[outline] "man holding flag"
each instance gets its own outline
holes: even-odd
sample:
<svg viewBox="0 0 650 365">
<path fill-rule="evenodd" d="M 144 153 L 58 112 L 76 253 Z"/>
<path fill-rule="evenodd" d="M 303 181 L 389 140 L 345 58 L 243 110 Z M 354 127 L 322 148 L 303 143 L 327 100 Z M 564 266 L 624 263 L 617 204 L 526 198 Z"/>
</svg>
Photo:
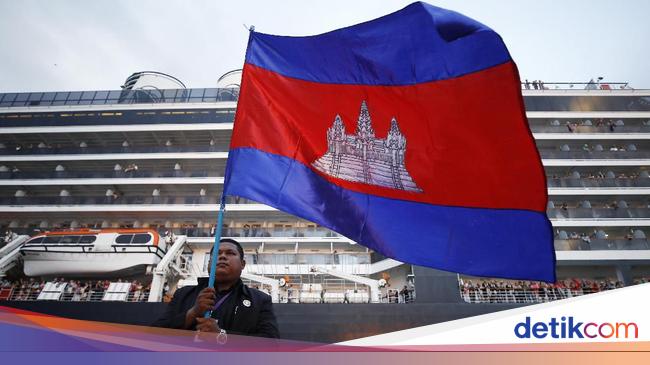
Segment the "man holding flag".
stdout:
<svg viewBox="0 0 650 365">
<path fill-rule="evenodd" d="M 300 37 L 272 36 L 251 31 L 225 177 L 223 194 L 214 246 L 219 247 L 225 196 L 230 195 L 252 199 L 327 227 L 381 254 L 408 263 L 479 276 L 555 281 L 555 257 L 551 224 L 545 213 L 547 201 L 546 180 L 540 158 L 526 120 L 518 72 L 500 36 L 485 25 L 455 12 L 416 2 L 399 11 L 371 21 L 316 36 Z M 216 259 L 214 255 L 209 286 L 213 288 Z"/>
<path fill-rule="evenodd" d="M 197 286 L 188 286 L 177 290 L 168 306 L 166 311 L 152 326 L 196 330 L 200 332 L 212 332 L 220 334 L 218 340 L 225 341 L 227 334 L 246 335 L 261 337 L 279 338 L 279 331 L 273 311 L 270 296 L 258 290 L 246 286 L 241 279 L 241 273 L 246 264 L 242 247 L 235 239 L 221 239 L 218 251 L 218 262 L 212 272 L 216 275 L 216 285 L 208 286 L 208 278 L 199 278 Z M 210 314 L 205 317 L 206 311 Z"/>
</svg>

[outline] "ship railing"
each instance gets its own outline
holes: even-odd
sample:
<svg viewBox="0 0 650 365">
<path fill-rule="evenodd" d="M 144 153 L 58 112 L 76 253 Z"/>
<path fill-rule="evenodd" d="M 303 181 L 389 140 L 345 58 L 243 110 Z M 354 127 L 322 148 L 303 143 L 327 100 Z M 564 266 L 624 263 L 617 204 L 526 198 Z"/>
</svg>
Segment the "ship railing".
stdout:
<svg viewBox="0 0 650 365">
<path fill-rule="evenodd" d="M 555 178 L 547 175 L 547 186 L 550 188 L 583 188 L 587 187 L 592 188 L 623 187 L 650 187 L 650 177 L 643 177 L 639 176 L 635 177 L 629 177 L 607 178 L 589 177 L 575 178 L 569 177 Z"/>
<path fill-rule="evenodd" d="M 571 133 L 575 134 L 586 133 L 601 133 L 606 134 L 629 133 L 646 133 L 650 132 L 650 125 L 636 126 L 616 126 L 613 131 L 607 126 L 573 126 L 573 132 L 569 131 L 566 125 L 550 126 L 535 125 L 531 122 L 530 126 L 532 133 Z"/>
<path fill-rule="evenodd" d="M 595 293 L 603 291 L 586 288 L 578 290 L 565 289 L 543 290 L 533 290 L 529 289 L 525 290 L 503 289 L 499 289 L 488 292 L 484 290 L 465 290 L 461 288 L 460 294 L 464 301 L 470 303 L 541 303 L 564 299 Z"/>
<path fill-rule="evenodd" d="M 42 249 L 43 252 L 88 253 L 96 253 L 94 244 L 78 244 L 56 243 L 40 243 L 36 244 L 23 246 L 26 249 Z M 165 253 L 159 246 L 148 245 L 144 244 L 113 244 L 111 247 L 113 253 L 122 253 L 126 252 L 131 253 L 152 253 L 162 259 Z M 63 248 L 66 250 L 61 250 Z"/>
<path fill-rule="evenodd" d="M 556 208 L 547 209 L 547 216 L 552 219 L 579 219 L 583 218 L 590 219 L 647 219 L 650 215 L 650 208 L 566 208 L 568 209 L 558 208 L 556 204 Z"/>
<path fill-rule="evenodd" d="M 521 88 L 527 90 L 556 90 L 560 89 L 573 90 L 632 90 L 628 82 L 606 82 L 600 81 L 580 82 L 547 82 L 541 81 L 541 83 L 537 80 L 530 80 L 527 82 L 525 80 L 521 82 Z"/>
<path fill-rule="evenodd" d="M 218 198 L 214 196 L 121 196 L 117 198 L 110 196 L 70 196 L 48 197 L 28 197 L 6 197 L 0 198 L 0 205 L 124 205 L 157 205 L 187 205 L 214 204 L 218 204 Z"/>
<path fill-rule="evenodd" d="M 89 148 L 22 148 L 18 149 L 14 148 L 0 148 L 0 155 L 17 155 L 21 156 L 30 155 L 49 155 L 68 154 L 68 155 L 95 154 L 147 153 L 172 153 L 195 152 L 228 152 L 224 147 L 208 146 L 174 146 L 172 147 L 143 147 L 139 148 L 129 147 L 110 147 L 93 149 Z M 587 151 L 583 150 L 583 145 L 575 145 L 572 150 L 566 151 L 558 151 L 554 146 L 552 150 L 542 146 L 539 149 L 543 158 L 646 158 L 650 156 L 650 152 L 646 151 L 632 151 L 625 148 L 627 146 L 615 146 L 617 150 L 613 150 L 614 146 L 604 145 L 602 151 L 595 150 L 596 145 L 589 145 Z"/>
<path fill-rule="evenodd" d="M 65 293 L 60 297 L 58 301 L 69 302 L 103 302 L 104 290 L 90 290 L 82 293 Z M 380 303 L 411 303 L 415 301 L 415 290 L 410 289 L 407 295 L 400 293 L 385 295 L 380 299 Z M 36 301 L 41 290 L 22 290 L 14 288 L 8 300 L 15 301 Z M 291 291 L 283 292 L 280 302 L 285 303 L 322 303 L 321 299 L 302 302 L 300 299 L 300 291 L 296 289 L 292 289 Z M 149 292 L 145 290 L 141 291 L 130 291 L 125 302 L 148 302 Z M 328 292 L 338 292 L 345 293 L 341 290 L 332 289 L 325 284 L 324 289 Z M 344 303 L 350 302 L 345 299 Z"/>
<path fill-rule="evenodd" d="M 338 260 L 333 254 L 303 253 L 294 254 L 278 253 L 260 253 L 256 254 L 248 252 L 244 256 L 249 265 L 277 265 L 280 269 L 287 265 L 312 265 L 316 264 L 333 265 L 337 262 L 341 265 L 354 265 L 369 264 L 386 258 L 375 252 L 363 253 L 347 253 L 337 254 Z M 613 237 L 605 239 L 589 238 L 590 242 L 586 242 L 582 239 L 576 238 L 562 239 L 555 237 L 555 248 L 562 251 L 569 250 L 645 250 L 650 249 L 650 244 L 646 238 L 635 238 Z M 255 236 L 243 229 L 230 228 L 224 231 L 223 237 L 237 238 L 244 237 L 275 237 L 288 238 L 287 233 L 283 232 L 275 232 L 271 229 L 259 229 Z M 191 237 L 211 237 L 213 230 L 197 228 L 166 228 L 162 227 L 157 229 L 161 235 L 171 230 L 175 235 L 183 235 Z M 76 249 L 80 252 L 90 252 L 92 245 L 79 245 L 53 244 L 44 248 L 44 250 L 53 250 L 60 247 L 71 247 Z M 310 235 L 317 237 L 338 237 L 339 235 L 324 228 L 320 228 L 316 230 L 308 229 Z M 55 230 L 45 228 L 40 230 L 36 230 L 28 228 L 11 228 L 16 234 L 36 235 L 41 231 Z M 113 247 L 114 252 L 131 247 L 132 246 L 117 246 Z M 640 215 L 647 218 L 647 209 L 643 209 Z M 149 250 L 155 250 L 158 248 L 151 246 L 145 246 Z M 305 228 L 296 228 L 295 231 L 300 232 Z M 562 210 L 560 209 L 553 209 L 549 211 Z M 618 210 L 627 211 L 619 208 Z M 587 210 L 591 209 L 581 208 Z"/>
<path fill-rule="evenodd" d="M 205 177 L 222 177 L 224 173 L 213 171 L 209 172 L 205 171 L 185 172 L 187 171 L 171 172 L 162 172 L 140 171 L 136 173 L 113 173 L 91 172 L 73 172 L 67 171 L 65 172 L 0 172 L 0 179 L 69 179 L 73 178 L 84 179 L 138 178 L 182 178 Z M 637 187 L 650 186 L 650 177 L 632 176 L 609 178 L 587 177 L 577 178 L 569 177 L 555 178 L 551 176 L 547 176 L 547 183 L 549 187 Z M 257 204 L 256 202 L 239 199 L 237 200 L 232 197 L 228 197 L 226 204 L 243 204 L 249 202 Z M 110 203 L 112 199 L 104 199 Z"/>
<path fill-rule="evenodd" d="M 41 249 L 45 252 L 61 252 L 71 253 L 75 252 L 79 253 L 93 253 L 94 248 L 94 244 L 72 244 L 56 243 L 48 244 L 39 243 L 37 244 L 28 244 L 22 248 L 29 249 Z M 61 248 L 65 248 L 65 250 L 61 251 Z"/>
<path fill-rule="evenodd" d="M 105 291 L 102 289 L 88 289 L 82 292 L 64 292 L 58 300 L 58 301 L 71 302 L 99 302 L 103 301 Z M 41 290 L 40 288 L 27 288 L 23 289 L 14 286 L 8 296 L 8 300 L 13 301 L 37 301 Z M 129 292 L 126 298 L 126 302 L 148 302 L 149 290 L 137 290 L 137 289 Z"/>
<path fill-rule="evenodd" d="M 459 292 L 462 299 L 468 303 L 510 303 L 514 304 L 535 303 L 542 303 L 586 295 L 608 290 L 615 289 L 615 286 L 600 289 L 586 288 L 575 289 L 565 288 L 549 288 L 545 289 L 541 288 L 511 289 L 501 288 L 488 290 L 484 288 L 479 289 L 475 288 L 465 288 L 461 286 Z"/>
<path fill-rule="evenodd" d="M 158 172 L 140 171 L 134 174 L 128 173 L 75 172 L 66 171 L 62 173 L 46 172 L 21 172 L 17 173 L 5 172 L 0 172 L 0 179 L 101 179 L 124 178 L 180 178 L 213 177 L 218 178 L 223 176 L 223 172 L 209 172 L 205 171 L 187 172 Z M 556 178 L 547 175 L 547 185 L 550 187 L 646 187 L 650 186 L 650 177 L 631 176 L 611 178 L 585 177 L 579 178 L 568 177 Z M 225 203 L 230 204 L 244 204 L 248 202 L 244 200 L 236 201 L 230 196 Z M 118 202 L 117 199 L 99 196 L 100 200 L 105 200 L 107 203 Z M 212 204 L 216 203 L 216 198 L 214 198 Z M 250 201 L 250 203 L 257 204 L 256 202 Z"/>
<path fill-rule="evenodd" d="M 89 110 L 78 112 L 72 112 L 63 110 L 51 111 L 47 108 L 39 111 L 19 112 L 9 108 L 0 108 L 0 127 L 47 126 L 58 126 L 113 125 L 130 125 L 135 118 L 137 123 L 150 125 L 172 123 L 176 124 L 181 123 L 201 124 L 205 123 L 216 124 L 233 123 L 235 114 L 235 106 L 233 102 L 231 105 L 224 105 L 216 109 L 207 109 L 202 105 L 194 105 L 190 108 L 183 108 L 183 111 L 167 111 L 163 109 L 143 111 L 133 110 L 127 110 L 119 105 L 112 105 L 104 109 L 111 109 L 98 112 L 93 112 Z M 18 148 L 34 148 L 34 144 L 17 142 L 9 145 Z M 83 148 L 99 146 L 91 143 L 90 145 L 86 144 Z M 41 147 L 50 148 L 54 146 L 38 144 Z"/>
<path fill-rule="evenodd" d="M 124 252 L 135 253 L 150 253 L 155 254 L 158 258 L 162 259 L 165 255 L 166 251 L 157 246 L 142 244 L 113 244 L 111 247 L 114 253 L 120 253 Z"/>
<path fill-rule="evenodd" d="M 306 237 L 327 238 L 337 238 L 342 236 L 337 233 L 322 227 L 316 228 L 306 228 L 302 227 L 291 230 L 276 230 L 272 228 L 259 228 L 255 230 L 240 228 L 223 228 L 222 237 L 237 238 L 302 238 Z M 192 227 L 177 228 L 163 227 L 158 227 L 157 230 L 162 236 L 171 231 L 176 236 L 182 235 L 190 237 L 212 237 L 214 233 L 213 229 Z M 43 227 L 41 228 L 11 228 L 14 233 L 34 236 L 47 231 L 52 231 L 61 230 L 61 228 L 51 227 Z M 102 229 L 99 227 L 94 227 L 91 229 Z M 0 199 L 0 205 L 4 201 Z"/>
<path fill-rule="evenodd" d="M 105 90 L 101 91 L 53 92 L 7 93 L 0 94 L 0 107 L 25 107 L 71 105 L 95 105 L 118 104 L 141 104 L 164 103 L 199 103 L 232 102 L 237 101 L 239 94 L 239 88 L 195 88 L 193 89 L 134 90 Z"/>
<path fill-rule="evenodd" d="M 571 151 L 550 151 L 540 147 L 539 151 L 542 159 L 614 159 L 612 160 L 621 159 L 646 159 L 650 158 L 650 152 L 642 151 L 583 151 L 579 150 Z"/>
<path fill-rule="evenodd" d="M 119 172 L 79 172 L 73 171 L 51 172 L 0 172 L 0 179 L 69 179 L 73 178 L 92 179 L 130 178 L 173 178 L 178 177 L 182 178 L 195 177 L 222 177 L 224 172 L 210 171 L 140 171 L 131 173 Z"/>
<path fill-rule="evenodd" d="M 271 228 L 259 228 L 255 229 L 237 228 L 224 228 L 223 231 L 224 231 L 223 235 L 229 237 L 292 237 L 300 238 L 305 237 L 341 237 L 338 233 L 332 231 L 324 228 L 303 228 L 283 229 L 279 230 Z"/>
<path fill-rule="evenodd" d="M 537 281 L 480 278 L 457 275 L 459 293 L 462 299 L 469 303 L 540 303 L 580 296 L 625 287 L 624 283 L 611 278 L 588 279 L 584 278 L 572 278 L 558 279 L 557 283 L 551 284 Z M 648 282 L 650 278 L 638 278 L 634 280 L 633 285 Z"/>
<path fill-rule="evenodd" d="M 412 288 L 408 289 L 406 294 L 401 290 L 393 289 L 389 289 L 382 295 L 380 299 L 380 303 L 406 304 L 412 303 L 416 301 L 416 290 Z"/>
<path fill-rule="evenodd" d="M 608 159 L 631 158 L 649 158 L 650 152 L 639 150 L 634 151 L 626 148 L 626 146 L 604 146 L 602 151 L 595 150 L 596 145 L 588 146 L 586 151 L 582 146 L 575 145 L 570 151 L 558 151 L 557 147 L 547 148 L 543 146 L 538 149 L 543 158 L 591 158 Z M 228 152 L 222 148 L 217 148 L 209 146 L 176 146 L 172 147 L 144 147 L 136 149 L 134 148 L 114 148 L 108 147 L 101 150 L 97 149 L 97 154 L 114 154 L 118 155 L 124 153 L 173 153 L 196 152 Z M 37 155 L 60 154 L 81 154 L 80 150 L 88 150 L 86 149 L 30 149 L 0 148 L 0 154 L 5 155 Z M 11 173 L 9 170 L 3 173 Z M 121 172 L 126 175 L 130 173 Z"/>
<path fill-rule="evenodd" d="M 311 268 L 318 267 L 325 269 L 332 269 L 342 273 L 356 275 L 368 275 L 370 271 L 370 264 L 346 264 L 335 265 L 301 264 L 287 264 L 283 265 L 273 264 L 247 264 L 245 270 L 247 272 L 253 274 L 265 276 L 286 274 L 293 275 L 309 275 L 312 273 Z"/>
<path fill-rule="evenodd" d="M 98 148 L 90 147 L 45 147 L 41 148 L 37 147 L 26 147 L 22 145 L 8 145 L 4 148 L 0 148 L 0 154 L 5 155 L 33 155 L 70 154 L 74 155 L 79 154 L 95 154 L 146 153 L 171 153 L 194 152 L 228 152 L 228 146 L 211 145 L 199 146 L 194 145 L 180 146 L 145 146 L 141 147 L 133 146 L 126 147 L 116 146 L 110 146 Z"/>
<path fill-rule="evenodd" d="M 277 266 L 279 272 L 273 274 L 281 273 L 286 265 L 309 265 L 305 271 L 310 272 L 309 268 L 313 265 L 340 265 L 346 267 L 350 267 L 354 265 L 370 265 L 370 253 L 348 253 L 350 252 L 335 255 L 327 253 L 295 253 L 291 254 L 281 253 L 262 253 L 258 254 L 246 253 L 245 258 L 248 264 L 253 265 L 273 265 Z"/>
<path fill-rule="evenodd" d="M 568 239 L 564 240 L 560 239 L 556 239 L 554 242 L 555 250 L 560 251 L 587 251 L 610 250 L 650 250 L 650 245 L 646 239 L 591 239 L 587 240 L 579 239 Z"/>
</svg>

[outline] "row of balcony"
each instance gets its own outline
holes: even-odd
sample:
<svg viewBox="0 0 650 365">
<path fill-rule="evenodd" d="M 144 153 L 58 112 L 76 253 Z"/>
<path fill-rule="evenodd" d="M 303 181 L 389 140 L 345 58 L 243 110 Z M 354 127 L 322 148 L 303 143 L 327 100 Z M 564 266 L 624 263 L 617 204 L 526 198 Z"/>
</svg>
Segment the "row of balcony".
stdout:
<svg viewBox="0 0 650 365">
<path fill-rule="evenodd" d="M 371 264 L 369 253 L 345 253 L 310 253 L 306 254 L 298 253 L 293 253 L 289 254 L 283 253 L 258 253 L 260 254 L 249 253 L 245 254 L 245 258 L 248 264 L 259 265 L 348 265 Z"/>
<path fill-rule="evenodd" d="M 616 237 L 610 237 L 601 230 L 591 235 L 581 234 L 583 235 L 574 234 L 570 237 L 565 231 L 561 231 L 554 241 L 555 249 L 559 251 L 631 250 L 650 250 L 650 244 L 642 231 L 638 230 L 624 238 Z M 310 253 L 306 254 L 286 253 L 247 253 L 248 263 L 285 265 L 292 264 L 350 264 L 354 263 L 363 264 L 379 261 L 387 258 L 377 253 L 336 253 L 331 254 L 318 254 Z M 244 226 L 246 227 L 224 227 L 222 231 L 222 237 L 243 238 L 292 238 L 308 237 L 317 238 L 328 238 L 343 237 L 339 234 L 324 227 L 275 227 L 271 228 Z M 205 237 L 211 237 L 215 234 L 214 227 L 210 228 L 188 227 L 172 228 L 159 227 L 155 229 L 162 235 L 181 235 L 194 238 Z M 10 231 L 14 234 L 22 234 L 34 236 L 40 232 L 57 229 L 44 227 L 40 229 L 30 228 L 11 228 Z"/>
<path fill-rule="evenodd" d="M 227 152 L 227 144 L 221 144 L 213 141 L 202 145 L 191 144 L 175 145 L 170 142 L 165 145 L 141 146 L 135 146 L 126 142 L 121 145 L 96 147 L 57 146 L 11 145 L 0 144 L 0 155 L 38 155 L 77 154 L 142 153 L 172 153 L 195 152 Z M 577 145 L 564 144 L 560 146 L 552 146 L 540 145 L 539 150 L 543 157 L 550 158 L 574 158 L 571 156 L 582 156 L 586 158 L 597 156 L 601 158 L 641 158 L 650 155 L 649 151 L 640 150 L 638 146 L 634 144 L 621 145 L 617 144 L 583 144 Z"/>
<path fill-rule="evenodd" d="M 586 240 L 580 239 L 572 239 L 562 240 L 556 239 L 554 242 L 555 249 L 558 251 L 577 251 L 614 250 L 650 250 L 650 245 L 646 239 L 635 239 L 632 238 L 628 239 L 590 239 Z"/>
<path fill-rule="evenodd" d="M 3 171 L 0 166 L 0 179 L 10 180 L 25 179 L 86 179 L 139 178 L 178 178 L 209 177 L 222 178 L 223 172 L 202 170 L 200 171 L 185 171 L 181 170 L 161 171 L 146 171 L 140 170 L 127 172 L 123 170 L 108 172 L 87 172 L 65 171 L 43 172 Z M 548 176 L 546 185 L 550 188 L 635 188 L 650 187 L 650 177 L 602 178 L 559 178 Z"/>
<path fill-rule="evenodd" d="M 12 148 L 0 148 L 0 155 L 23 155 L 78 154 L 100 154 L 123 153 L 172 153 L 195 152 L 227 152 L 227 146 L 209 145 L 202 146 L 191 145 L 181 146 L 108 146 L 99 148 L 97 147 L 53 147 L 49 148 L 43 147 L 20 147 L 16 146 Z"/>
<path fill-rule="evenodd" d="M 339 234 L 324 227 L 280 227 L 266 228 L 252 226 L 254 227 L 224 227 L 222 230 L 222 237 L 251 238 L 268 238 L 273 237 L 277 238 L 296 237 L 322 237 L 326 238 L 343 237 Z M 168 235 L 173 234 L 177 236 L 181 235 L 194 238 L 199 237 L 210 237 L 214 236 L 214 225 L 210 228 L 188 227 L 175 228 L 167 227 L 150 228 L 156 230 L 162 235 Z M 15 234 L 33 236 L 41 232 L 61 229 L 44 226 L 38 229 L 34 228 L 10 228 L 8 230 Z"/>
<path fill-rule="evenodd" d="M 100 196 L 70 196 L 68 190 L 61 190 L 62 196 L 46 197 L 25 196 L 5 197 L 0 197 L 0 205 L 109 205 L 130 205 L 135 204 L 140 205 L 161 204 L 165 205 L 184 204 L 192 205 L 205 204 L 219 204 L 219 198 L 215 195 L 184 196 L 162 195 L 147 196 L 139 195 L 130 195 L 126 196 L 117 194 Z M 631 207 L 626 201 L 612 202 L 611 206 L 594 207 L 582 200 L 579 205 L 574 207 L 554 202 L 549 202 L 547 211 L 548 217 L 569 218 L 639 218 L 650 217 L 650 208 L 637 204 Z M 260 204 L 254 201 L 236 197 L 226 197 L 226 204 Z M 158 189 L 154 189 L 154 194 L 160 194 Z"/>
<path fill-rule="evenodd" d="M 554 151 L 540 149 L 539 152 L 542 159 L 609 159 L 614 160 L 637 159 L 650 159 L 650 152 L 644 151 L 584 151 L 580 150 L 574 151 L 562 151 L 552 150 Z"/>
<path fill-rule="evenodd" d="M 552 219 L 637 219 L 650 218 L 650 208 L 566 208 L 549 208 L 547 212 L 548 217 Z"/>
<path fill-rule="evenodd" d="M 162 178 L 183 177 L 187 178 L 192 177 L 219 177 L 224 175 L 215 171 L 185 171 L 181 170 L 163 171 L 144 171 L 140 170 L 127 172 L 123 170 L 118 171 L 114 171 L 110 173 L 102 172 L 87 172 L 65 171 L 43 172 L 3 171 L 0 168 L 0 179 L 68 179 L 72 178 L 95 179 L 126 178 Z"/>
<path fill-rule="evenodd" d="M 622 178 L 567 178 L 547 177 L 547 186 L 550 188 L 607 188 L 611 187 L 613 188 L 618 187 L 622 188 L 645 187 L 650 187 L 650 178 L 640 176 L 634 178 L 630 177 Z"/>
<path fill-rule="evenodd" d="M 81 155 L 86 154 L 118 154 L 127 153 L 131 154 L 136 153 L 179 153 L 202 152 L 227 152 L 225 147 L 206 145 L 208 146 L 168 146 L 125 147 L 87 148 L 53 148 L 49 149 L 39 148 L 31 148 L 33 149 L 22 148 L 17 150 L 9 148 L 0 149 L 0 155 L 9 156 L 17 155 L 21 156 L 40 155 L 77 154 Z M 650 152 L 638 150 L 633 151 L 622 149 L 615 150 L 566 150 L 567 151 L 552 149 L 540 148 L 539 152 L 543 159 L 650 159 Z"/>
<path fill-rule="evenodd" d="M 120 205 L 124 204 L 129 205 L 153 205 L 157 204 L 164 205 L 184 204 L 186 205 L 209 204 L 218 204 L 218 197 L 214 196 L 126 196 L 112 195 L 110 196 L 92 196 L 80 197 L 70 196 L 48 197 L 20 197 L 0 198 L 0 205 Z"/>
<path fill-rule="evenodd" d="M 221 181 L 223 173 L 218 171 L 201 170 L 197 171 L 186 171 L 179 169 L 172 169 L 164 171 L 155 171 L 133 170 L 130 171 L 120 170 L 109 172 L 65 171 L 41 172 L 25 172 L 15 169 L 11 172 L 7 166 L 0 166 L 0 180 L 46 179 L 104 179 L 153 178 L 202 178 L 209 177 L 220 178 L 217 182 Z M 608 178 L 590 177 L 584 178 L 547 176 L 547 186 L 550 188 L 639 188 L 650 187 L 650 179 L 645 171 L 640 175 L 632 174 L 629 176 L 614 178 Z"/>
<path fill-rule="evenodd" d="M 649 133 L 650 131 L 650 125 L 644 125 L 640 126 L 628 125 L 612 127 L 604 126 L 582 126 L 570 127 L 558 125 L 539 125 L 531 124 L 530 128 L 533 133 L 573 133 L 577 134 L 584 133 L 606 133 Z"/>
</svg>

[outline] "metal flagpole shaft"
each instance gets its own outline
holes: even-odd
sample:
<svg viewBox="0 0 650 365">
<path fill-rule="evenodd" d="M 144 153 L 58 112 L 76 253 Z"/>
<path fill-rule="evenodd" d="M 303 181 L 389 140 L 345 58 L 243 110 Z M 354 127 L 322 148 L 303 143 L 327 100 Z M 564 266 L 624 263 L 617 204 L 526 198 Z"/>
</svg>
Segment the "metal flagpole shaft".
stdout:
<svg viewBox="0 0 650 365">
<path fill-rule="evenodd" d="M 214 287 L 215 282 L 216 278 L 216 269 L 218 257 L 218 253 L 219 249 L 222 231 L 224 213 L 225 209 L 225 197 L 222 192 L 219 211 L 218 215 L 217 224 L 215 231 L 213 251 L 211 257 L 209 273 L 209 280 L 208 287 Z M 212 312 L 213 311 L 209 310 L 205 312 L 204 317 L 207 318 L 211 317 Z"/>
</svg>

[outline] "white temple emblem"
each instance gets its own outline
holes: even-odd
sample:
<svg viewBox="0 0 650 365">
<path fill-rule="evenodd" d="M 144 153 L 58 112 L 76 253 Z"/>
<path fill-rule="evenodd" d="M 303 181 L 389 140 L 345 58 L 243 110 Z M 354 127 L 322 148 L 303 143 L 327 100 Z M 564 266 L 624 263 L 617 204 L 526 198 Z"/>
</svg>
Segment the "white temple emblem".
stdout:
<svg viewBox="0 0 650 365">
<path fill-rule="evenodd" d="M 406 138 L 400 133 L 396 118 L 392 119 L 389 133 L 385 139 L 376 138 L 371 124 L 371 120 L 366 101 L 362 102 L 355 135 L 346 135 L 343 122 L 340 116 L 336 115 L 333 125 L 327 131 L 328 150 L 324 155 L 312 163 L 316 169 L 330 176 L 349 181 L 414 192 L 423 192 L 412 179 L 405 167 Z"/>
</svg>

